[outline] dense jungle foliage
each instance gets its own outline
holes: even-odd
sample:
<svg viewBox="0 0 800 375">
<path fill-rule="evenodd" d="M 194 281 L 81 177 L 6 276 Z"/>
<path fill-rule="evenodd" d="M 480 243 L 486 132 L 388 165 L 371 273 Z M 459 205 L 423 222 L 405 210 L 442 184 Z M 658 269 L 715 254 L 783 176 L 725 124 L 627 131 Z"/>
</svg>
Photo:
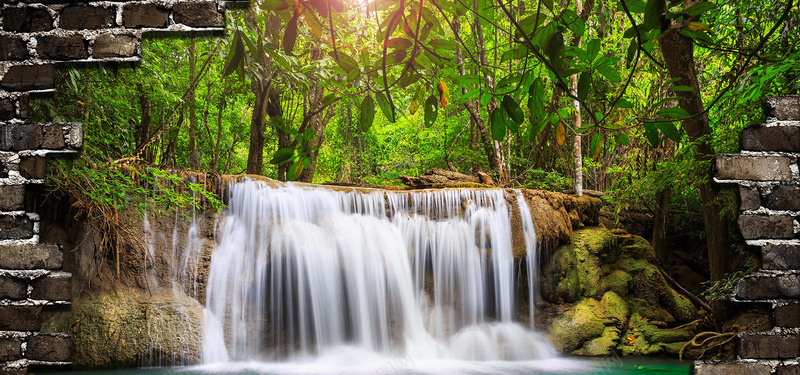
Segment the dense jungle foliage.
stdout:
<svg viewBox="0 0 800 375">
<path fill-rule="evenodd" d="M 468 173 L 489 172 L 500 185 L 560 190 L 573 189 L 576 179 L 584 189 L 602 190 L 612 218 L 634 209 L 653 216 L 653 247 L 664 258 L 667 227 L 675 231 L 695 230 L 692 223 L 706 226 L 695 234 L 707 242 L 708 252 L 702 256 L 714 281 L 744 264 L 731 239 L 737 203 L 733 192 L 721 190 L 711 182 L 709 160 L 718 153 L 737 152 L 741 128 L 764 120 L 760 107 L 765 96 L 797 93 L 800 86 L 800 8 L 790 0 L 427 0 L 253 0 L 250 9 L 227 11 L 227 35 L 209 38 L 206 34 L 179 39 L 150 35 L 142 46 L 142 62 L 60 70 L 55 97 L 31 103 L 31 119 L 38 121 L 75 121 L 84 123 L 85 147 L 80 157 L 61 166 L 55 179 L 73 179 L 131 163 L 232 174 L 252 173 L 282 180 L 399 185 L 398 175 L 418 175 L 434 167 Z M 102 180 L 120 186 L 113 176 Z M 106 198 L 118 204 L 124 197 Z M 111 195 L 125 190 L 109 189 Z"/>
</svg>

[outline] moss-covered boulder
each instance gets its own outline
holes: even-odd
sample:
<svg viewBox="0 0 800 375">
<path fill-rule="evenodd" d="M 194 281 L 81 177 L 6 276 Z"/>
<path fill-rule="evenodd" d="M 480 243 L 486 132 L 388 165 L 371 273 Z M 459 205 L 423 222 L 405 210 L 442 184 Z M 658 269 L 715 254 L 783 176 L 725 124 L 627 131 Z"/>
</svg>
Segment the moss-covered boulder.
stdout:
<svg viewBox="0 0 800 375">
<path fill-rule="evenodd" d="M 582 346 L 586 343 L 602 335 L 605 329 L 604 318 L 599 308 L 600 304 L 595 299 L 586 299 L 555 319 L 551 328 L 549 335 L 551 341 L 557 350 L 564 352 L 570 352 Z"/>
<path fill-rule="evenodd" d="M 605 328 L 601 336 L 586 343 L 579 349 L 572 353 L 576 355 L 587 356 L 604 356 L 609 354 L 616 349 L 616 347 L 619 341 L 620 331 L 615 327 L 605 327 Z"/>
<path fill-rule="evenodd" d="M 196 364 L 200 362 L 202 350 L 202 307 L 189 297 L 177 297 L 170 291 L 155 292 L 152 296 L 135 289 L 127 289 L 114 292 L 104 293 L 77 301 L 70 311 L 57 314 L 42 326 L 43 332 L 57 332 L 71 334 L 73 342 L 73 365 L 78 368 L 95 369 L 146 366 Z"/>
</svg>

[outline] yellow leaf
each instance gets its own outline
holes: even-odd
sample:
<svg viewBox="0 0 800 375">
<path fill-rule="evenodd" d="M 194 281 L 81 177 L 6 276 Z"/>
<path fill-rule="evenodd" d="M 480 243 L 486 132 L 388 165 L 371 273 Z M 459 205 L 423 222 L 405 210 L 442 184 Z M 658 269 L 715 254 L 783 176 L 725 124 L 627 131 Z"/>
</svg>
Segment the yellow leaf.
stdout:
<svg viewBox="0 0 800 375">
<path fill-rule="evenodd" d="M 437 86 L 438 91 L 440 96 L 440 103 L 442 107 L 446 107 L 448 103 L 449 90 L 445 83 L 442 81 L 438 81 Z"/>
<path fill-rule="evenodd" d="M 707 24 L 696 22 L 690 22 L 687 26 L 694 31 L 710 31 L 710 26 Z"/>
<path fill-rule="evenodd" d="M 410 104 L 408 109 L 410 114 L 413 115 L 417 112 L 419 106 L 417 100 L 415 99 L 413 99 Z"/>
<path fill-rule="evenodd" d="M 603 146 L 603 139 L 601 138 L 599 142 L 599 144 L 593 154 L 593 159 L 597 159 L 598 156 Z"/>
<path fill-rule="evenodd" d="M 564 145 L 565 141 L 566 134 L 565 133 L 565 129 L 563 123 L 559 122 L 557 127 L 556 130 L 556 137 L 557 143 L 559 146 Z"/>
</svg>

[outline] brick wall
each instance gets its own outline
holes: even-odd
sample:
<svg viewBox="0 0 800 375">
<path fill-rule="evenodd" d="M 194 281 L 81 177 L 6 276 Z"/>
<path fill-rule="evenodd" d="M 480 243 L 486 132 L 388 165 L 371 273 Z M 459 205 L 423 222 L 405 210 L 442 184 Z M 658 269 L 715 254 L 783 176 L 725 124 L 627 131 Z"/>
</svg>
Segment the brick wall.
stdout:
<svg viewBox="0 0 800 375">
<path fill-rule="evenodd" d="M 744 129 L 742 136 L 742 153 L 721 155 L 715 159 L 715 180 L 720 183 L 738 184 L 741 198 L 740 215 L 738 221 L 742 233 L 748 244 L 762 248 L 762 268 L 757 273 L 746 276 L 738 283 L 732 299 L 741 302 L 765 302 L 772 303 L 775 327 L 771 331 L 740 334 L 737 361 L 722 362 L 698 361 L 695 365 L 695 373 L 707 375 L 726 374 L 761 374 L 800 375 L 800 263 L 800 170 L 797 165 L 800 160 L 800 96 L 769 97 L 766 101 L 767 122 Z"/>
<path fill-rule="evenodd" d="M 42 334 L 38 332 L 43 318 L 50 310 L 69 307 L 71 275 L 62 270 L 62 249 L 57 244 L 39 244 L 38 216 L 24 202 L 39 191 L 33 187 L 43 183 L 47 157 L 80 152 L 82 144 L 82 125 L 78 123 L 30 123 L 27 119 L 27 104 L 31 95 L 47 95 L 55 89 L 55 64 L 62 63 L 139 61 L 141 54 L 141 41 L 144 33 L 202 31 L 203 35 L 223 33 L 225 24 L 224 9 L 247 6 L 249 1 L 182 0 L 102 1 L 76 2 L 72 0 L 3 0 L 0 9 L 0 374 L 26 374 L 28 366 L 69 365 L 71 341 L 67 335 Z"/>
</svg>

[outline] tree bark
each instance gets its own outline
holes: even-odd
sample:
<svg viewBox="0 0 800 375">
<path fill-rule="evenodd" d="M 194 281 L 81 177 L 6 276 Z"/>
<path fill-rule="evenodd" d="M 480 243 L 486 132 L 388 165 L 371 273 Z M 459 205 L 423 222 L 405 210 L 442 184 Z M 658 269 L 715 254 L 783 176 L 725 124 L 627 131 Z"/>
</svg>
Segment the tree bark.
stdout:
<svg viewBox="0 0 800 375">
<path fill-rule="evenodd" d="M 195 104 L 195 92 L 194 85 L 196 70 L 196 62 L 195 39 L 193 34 L 190 39 L 189 48 L 189 81 L 190 89 L 188 97 L 189 123 L 189 169 L 199 169 L 199 160 L 197 155 L 196 142 L 196 130 L 197 122 Z"/>
<path fill-rule="evenodd" d="M 667 211 L 671 197 L 672 189 L 668 186 L 656 195 L 656 208 L 653 220 L 653 230 L 652 241 L 651 243 L 658 259 L 662 264 L 666 264 L 667 257 L 666 228 Z"/>
<path fill-rule="evenodd" d="M 148 141 L 150 136 L 151 113 L 152 107 L 151 103 L 147 94 L 145 93 L 141 84 L 137 84 L 137 91 L 139 91 L 139 102 L 141 115 L 139 124 L 136 135 L 137 148 Z M 150 151 L 151 147 L 149 147 L 143 153 L 145 161 L 152 164 L 154 152 Z"/>
<path fill-rule="evenodd" d="M 222 135 L 222 123 L 223 113 L 226 105 L 225 94 L 224 92 L 220 97 L 218 106 L 217 127 L 215 146 L 213 154 L 212 165 L 212 170 L 218 172 L 220 151 L 221 153 L 220 147 Z"/>
<path fill-rule="evenodd" d="M 297 181 L 312 183 L 313 181 L 319 149 L 324 141 L 324 131 L 326 126 L 333 114 L 332 107 L 325 111 L 318 113 L 310 119 L 310 128 L 314 130 L 314 136 L 307 147 L 307 152 L 311 162 L 308 167 L 304 168 Z M 309 90 L 309 102 L 308 111 L 314 111 L 321 107 L 324 97 L 324 89 L 317 86 L 315 81 L 313 85 Z M 312 51 L 311 60 L 320 60 L 322 56 L 322 52 L 318 47 Z"/>
</svg>

